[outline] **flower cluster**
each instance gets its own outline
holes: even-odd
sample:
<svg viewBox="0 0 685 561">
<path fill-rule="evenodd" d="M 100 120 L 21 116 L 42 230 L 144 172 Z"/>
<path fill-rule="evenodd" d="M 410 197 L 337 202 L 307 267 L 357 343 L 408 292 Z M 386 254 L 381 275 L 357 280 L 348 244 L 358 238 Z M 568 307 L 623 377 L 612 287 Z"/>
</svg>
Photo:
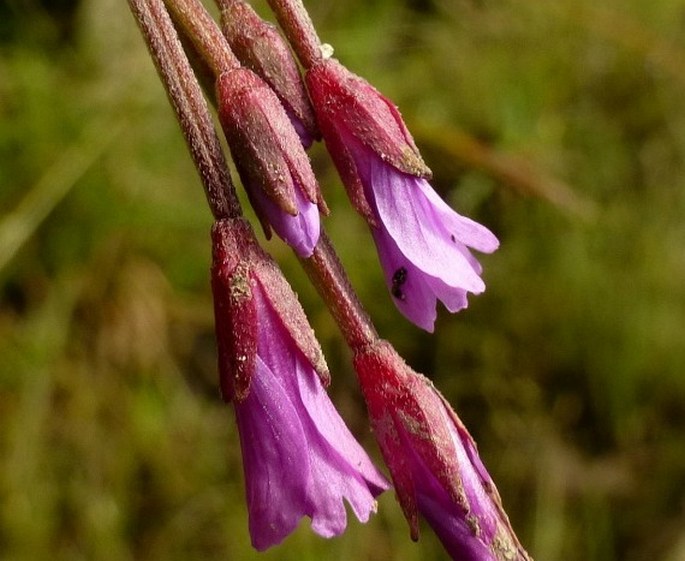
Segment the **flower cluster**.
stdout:
<svg viewBox="0 0 685 561">
<path fill-rule="evenodd" d="M 219 116 L 236 165 L 254 208 L 267 232 L 270 226 L 304 258 L 311 255 L 318 240 L 320 231 L 319 208 L 326 209 L 307 156 L 300 140 L 276 94 L 260 77 L 247 68 L 236 68 L 222 73 L 217 79 L 217 98 L 219 102 Z"/>
<path fill-rule="evenodd" d="M 467 293 L 482 293 L 481 267 L 470 250 L 488 253 L 498 248 L 498 240 L 487 228 L 453 211 L 428 184 L 431 175 L 396 107 L 372 86 L 330 57 L 333 49 L 320 43 L 301 0 L 268 0 L 305 71 L 304 79 L 290 50 L 274 26 L 263 21 L 244 0 L 216 0 L 221 10 L 222 32 L 198 0 L 165 0 L 178 26 L 214 75 L 218 116 L 243 186 L 268 238 L 273 230 L 293 248 L 337 321 L 354 357 L 354 366 L 368 410 L 371 425 L 414 540 L 419 538 L 419 515 L 425 517 L 455 561 L 531 561 L 511 528 L 493 481 L 478 456 L 475 443 L 454 411 L 428 379 L 411 370 L 388 343 L 381 340 L 353 291 L 328 239 L 323 234 L 319 216 L 328 212 L 305 149 L 322 137 L 356 210 L 367 220 L 394 304 L 411 321 L 428 332 L 434 329 L 438 299 L 453 313 L 467 307 Z M 274 261 L 262 250 L 242 212 L 206 105 L 162 0 L 129 0 L 174 105 L 213 211 L 211 278 L 222 398 L 233 405 L 241 444 L 251 539 L 255 549 L 264 550 L 283 541 L 306 516 L 314 531 L 325 538 L 341 534 L 347 525 L 346 502 L 359 520 L 365 523 L 377 509 L 376 497 L 390 486 L 340 417 L 326 391 L 332 379 L 318 342 L 295 295 Z"/>
<path fill-rule="evenodd" d="M 437 195 L 428 182 L 431 172 L 424 162 L 396 106 L 366 81 L 350 72 L 335 59 L 323 54 L 308 67 L 305 78 L 310 101 L 292 57 L 273 27 L 260 19 L 243 0 L 225 0 L 222 16 L 223 30 L 245 67 L 220 75 L 217 87 L 221 121 L 244 184 L 266 231 L 270 226 L 303 257 L 311 256 L 319 234 L 318 208 L 326 209 L 307 159 L 296 138 L 306 147 L 321 133 L 355 208 L 368 222 L 392 300 L 401 313 L 418 326 L 432 333 L 437 314 L 436 304 L 439 299 L 451 313 L 467 307 L 467 293 L 481 294 L 485 288 L 480 265 L 468 248 L 487 253 L 496 250 L 500 242 L 487 228 L 455 212 Z"/>
</svg>

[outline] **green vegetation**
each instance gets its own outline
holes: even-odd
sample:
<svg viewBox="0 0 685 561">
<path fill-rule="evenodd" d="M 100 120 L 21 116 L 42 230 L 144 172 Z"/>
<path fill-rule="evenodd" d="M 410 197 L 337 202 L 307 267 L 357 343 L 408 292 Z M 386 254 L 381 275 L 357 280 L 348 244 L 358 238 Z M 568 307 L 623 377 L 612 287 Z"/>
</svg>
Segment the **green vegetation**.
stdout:
<svg viewBox="0 0 685 561">
<path fill-rule="evenodd" d="M 387 296 L 367 229 L 349 206 L 324 150 L 315 146 L 311 156 L 333 214 L 325 222 L 354 283 L 384 337 L 392 341 L 412 366 L 430 376 L 451 400 L 476 438 L 519 536 L 538 561 L 679 561 L 685 558 L 685 374 L 685 12 L 681 3 L 667 0 L 522 0 L 348 0 L 340 2 L 307 2 L 323 39 L 333 45 L 339 58 L 395 100 L 416 132 L 416 139 L 435 175 L 434 185 L 456 208 L 489 226 L 502 239 L 501 251 L 482 259 L 488 290 L 459 315 L 441 314 L 435 335 L 423 334 L 402 319 Z M 250 549 L 238 442 L 231 409 L 219 400 L 208 273 L 210 213 L 170 108 L 125 2 L 109 0 L 66 2 L 7 2 L 0 7 L 0 558 L 4 561 L 344 560 L 408 561 L 446 558 L 427 527 L 418 545 L 409 543 L 406 525 L 391 493 L 381 498 L 379 513 L 367 526 L 352 520 L 345 536 L 329 541 L 313 536 L 305 523 L 285 544 L 262 555 Z M 297 289 L 327 355 L 334 378 L 331 394 L 351 427 L 372 453 L 376 454 L 343 340 L 288 249 L 274 239 L 266 244 Z"/>
</svg>

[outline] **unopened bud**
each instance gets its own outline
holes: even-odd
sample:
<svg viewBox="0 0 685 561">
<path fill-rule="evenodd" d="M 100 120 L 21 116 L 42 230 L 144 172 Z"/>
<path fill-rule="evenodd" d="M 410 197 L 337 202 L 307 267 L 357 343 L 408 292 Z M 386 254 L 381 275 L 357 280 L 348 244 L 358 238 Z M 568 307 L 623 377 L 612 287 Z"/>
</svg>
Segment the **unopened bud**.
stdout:
<svg viewBox="0 0 685 561">
<path fill-rule="evenodd" d="M 307 155 L 296 132 L 277 97 L 265 82 L 250 70 L 241 68 L 222 73 L 217 82 L 217 94 L 220 121 L 243 184 L 268 235 L 272 226 L 282 238 L 293 245 L 303 257 L 310 256 L 319 236 L 318 212 L 309 212 L 314 204 L 323 212 L 327 212 Z M 289 221 L 280 216 L 274 217 L 276 211 L 295 217 L 303 213 L 305 221 Z M 259 204 L 266 197 L 273 205 Z M 286 225 L 285 230 L 279 227 L 282 223 Z"/>
<path fill-rule="evenodd" d="M 275 26 L 261 19 L 247 2 L 240 0 L 230 0 L 222 5 L 222 29 L 234 52 L 244 66 L 248 67 L 261 77 L 277 94 L 300 137 L 304 146 L 309 147 L 313 141 L 320 138 L 311 104 L 297 64 L 287 44 L 278 31 Z"/>
</svg>

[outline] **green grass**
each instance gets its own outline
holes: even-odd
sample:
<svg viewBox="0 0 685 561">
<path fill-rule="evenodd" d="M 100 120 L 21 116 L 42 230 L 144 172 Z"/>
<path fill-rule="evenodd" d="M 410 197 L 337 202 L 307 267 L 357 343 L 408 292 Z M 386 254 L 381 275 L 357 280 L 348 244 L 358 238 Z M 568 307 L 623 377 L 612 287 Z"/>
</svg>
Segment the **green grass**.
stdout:
<svg viewBox="0 0 685 561">
<path fill-rule="evenodd" d="M 350 208 L 325 152 L 317 146 L 311 156 L 333 214 L 325 222 L 354 283 L 382 335 L 394 343 L 412 366 L 430 376 L 457 408 L 478 442 L 519 536 L 538 561 L 679 561 L 685 557 L 685 252 L 685 19 L 679 2 L 559 0 L 555 2 L 491 0 L 350 1 L 308 3 L 323 40 L 332 43 L 339 58 L 395 100 L 416 132 L 416 138 L 435 174 L 435 187 L 456 207 L 492 228 L 502 240 L 501 250 L 483 258 L 487 291 L 456 317 L 441 312 L 435 336 L 424 334 L 401 319 L 386 293 L 367 230 Z M 409 543 L 407 528 L 391 492 L 381 499 L 379 513 L 367 526 L 352 520 L 345 536 L 329 541 L 314 536 L 305 524 L 281 546 L 259 555 L 250 548 L 238 441 L 231 409 L 219 400 L 208 271 L 211 217 L 176 123 L 125 2 L 84 0 L 64 25 L 34 3 L 11 2 L 0 8 L 0 499 L 0 557 L 5 561 L 232 559 L 415 561 L 446 558 L 427 527 L 418 545 Z M 377 456 L 344 344 L 334 324 L 292 256 L 279 241 L 266 244 L 296 288 L 326 352 L 333 375 L 332 397 L 361 441 Z"/>
</svg>

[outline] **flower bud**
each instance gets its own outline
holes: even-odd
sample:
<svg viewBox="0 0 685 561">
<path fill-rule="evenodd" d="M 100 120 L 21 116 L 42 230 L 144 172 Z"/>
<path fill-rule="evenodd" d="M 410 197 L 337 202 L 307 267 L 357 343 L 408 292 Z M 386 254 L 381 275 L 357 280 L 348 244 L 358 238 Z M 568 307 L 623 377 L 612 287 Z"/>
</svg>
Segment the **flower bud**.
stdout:
<svg viewBox="0 0 685 561">
<path fill-rule="evenodd" d="M 475 442 L 449 404 L 427 379 L 411 370 L 387 342 L 379 342 L 359 351 L 353 358 L 369 412 L 374 432 L 384 458 L 390 470 L 398 498 L 409 524 L 412 539 L 419 539 L 418 514 L 422 514 L 432 526 L 448 552 L 457 561 L 531 561 L 520 544 L 511 527 L 494 484 L 478 455 Z"/>
<path fill-rule="evenodd" d="M 295 240 L 294 246 L 302 256 L 310 256 L 319 237 L 319 214 L 311 211 L 313 206 L 318 206 L 322 212 L 327 212 L 308 158 L 298 136 L 277 97 L 264 81 L 248 69 L 239 68 L 222 73 L 217 82 L 217 94 L 220 121 L 243 184 L 268 235 L 272 226 L 287 243 Z M 295 218 L 303 212 L 305 219 L 292 222 L 273 213 L 283 213 Z M 260 204 L 265 197 L 272 205 Z M 284 230 L 279 227 L 280 223 L 288 227 Z"/>
<path fill-rule="evenodd" d="M 254 71 L 272 88 L 280 100 L 300 137 L 303 145 L 307 148 L 316 140 L 320 138 L 310 101 L 297 64 L 287 44 L 274 26 L 260 18 L 248 3 L 241 0 L 230 0 L 222 4 L 222 29 L 234 52 L 244 66 Z"/>
</svg>

